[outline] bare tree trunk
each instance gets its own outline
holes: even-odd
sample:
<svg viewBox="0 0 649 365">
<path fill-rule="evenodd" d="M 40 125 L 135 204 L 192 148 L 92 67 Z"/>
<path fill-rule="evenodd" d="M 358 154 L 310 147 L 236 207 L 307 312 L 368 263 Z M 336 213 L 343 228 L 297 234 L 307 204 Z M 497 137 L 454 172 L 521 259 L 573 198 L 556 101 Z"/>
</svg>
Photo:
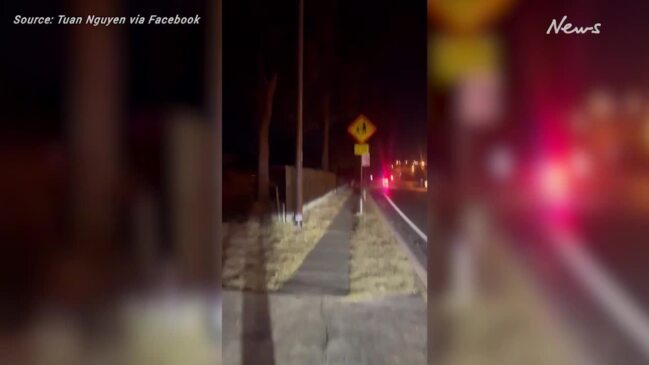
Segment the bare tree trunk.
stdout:
<svg viewBox="0 0 649 365">
<path fill-rule="evenodd" d="M 260 96 L 259 133 L 258 176 L 258 200 L 261 202 L 267 202 L 269 198 L 269 128 L 272 115 L 272 105 L 277 83 L 277 73 L 275 72 L 269 81 L 265 81 Z"/>
<path fill-rule="evenodd" d="M 322 157 L 321 164 L 323 170 L 328 171 L 329 169 L 329 127 L 330 123 L 329 100 L 329 96 L 325 94 L 324 101 L 324 106 L 323 110 L 324 116 L 323 140 Z"/>
</svg>

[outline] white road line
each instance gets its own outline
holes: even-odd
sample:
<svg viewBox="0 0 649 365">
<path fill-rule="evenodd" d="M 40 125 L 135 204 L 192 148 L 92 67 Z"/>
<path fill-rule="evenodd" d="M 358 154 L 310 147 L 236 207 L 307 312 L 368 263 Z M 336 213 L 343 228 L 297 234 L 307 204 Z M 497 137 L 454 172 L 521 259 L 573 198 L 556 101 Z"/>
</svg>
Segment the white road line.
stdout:
<svg viewBox="0 0 649 365">
<path fill-rule="evenodd" d="M 383 195 L 390 204 L 396 211 L 422 239 L 427 241 L 427 236 L 409 219 L 395 204 L 385 193 Z"/>
<path fill-rule="evenodd" d="M 566 264 L 588 289 L 620 327 L 639 348 L 648 361 L 649 359 L 649 320 L 640 308 L 624 290 L 590 255 L 579 240 L 571 235 L 561 234 L 551 241 Z"/>
</svg>

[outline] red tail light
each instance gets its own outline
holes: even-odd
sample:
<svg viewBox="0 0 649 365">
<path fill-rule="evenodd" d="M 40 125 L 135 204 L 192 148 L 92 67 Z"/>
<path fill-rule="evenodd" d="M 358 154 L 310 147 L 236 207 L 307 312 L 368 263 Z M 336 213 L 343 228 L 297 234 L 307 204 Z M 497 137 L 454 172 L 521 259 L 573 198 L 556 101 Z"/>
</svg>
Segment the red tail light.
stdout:
<svg viewBox="0 0 649 365">
<path fill-rule="evenodd" d="M 542 197 L 547 201 L 555 203 L 560 202 L 565 202 L 568 198 L 570 194 L 569 179 L 569 175 L 565 168 L 562 164 L 555 162 L 551 162 L 541 166 L 539 173 L 539 181 L 538 181 Z"/>
<path fill-rule="evenodd" d="M 384 188 L 388 188 L 389 182 L 388 178 L 384 177 L 382 181 L 382 184 Z"/>
</svg>

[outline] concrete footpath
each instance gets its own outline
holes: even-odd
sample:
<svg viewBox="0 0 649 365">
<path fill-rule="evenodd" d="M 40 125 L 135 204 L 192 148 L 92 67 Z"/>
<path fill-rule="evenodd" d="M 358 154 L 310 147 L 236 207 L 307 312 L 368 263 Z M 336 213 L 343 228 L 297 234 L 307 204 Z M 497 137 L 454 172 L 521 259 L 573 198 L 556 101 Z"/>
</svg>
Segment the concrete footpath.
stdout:
<svg viewBox="0 0 649 365">
<path fill-rule="evenodd" d="M 349 274 L 350 242 L 353 226 L 353 216 L 352 209 L 355 198 L 352 194 L 347 200 L 332 222 L 323 236 L 291 279 L 283 285 L 280 291 L 286 293 L 304 294 L 308 293 L 342 295 L 348 294 L 349 288 Z"/>
<path fill-rule="evenodd" d="M 345 295 L 349 292 L 350 244 L 355 218 L 352 211 L 357 198 L 351 196 L 333 220 L 326 232 L 295 274 L 276 293 L 257 293 L 237 291 L 225 291 L 223 307 L 223 359 L 225 364 L 293 364 L 297 365 L 320 364 L 422 364 L 426 364 L 426 305 L 421 295 L 397 295 L 380 297 L 365 301 L 352 301 Z"/>
<path fill-rule="evenodd" d="M 426 364 L 426 306 L 421 296 L 402 296 L 358 303 L 345 301 L 339 297 L 327 295 L 304 295 L 258 294 L 226 291 L 224 297 L 223 320 L 223 356 L 224 364 L 262 365 L 267 364 L 315 365 L 324 364 L 414 364 Z M 252 323 L 245 319 L 267 310 L 270 327 L 260 328 L 261 321 L 257 320 Z M 255 314 L 244 313 L 244 308 L 256 310 Z"/>
</svg>

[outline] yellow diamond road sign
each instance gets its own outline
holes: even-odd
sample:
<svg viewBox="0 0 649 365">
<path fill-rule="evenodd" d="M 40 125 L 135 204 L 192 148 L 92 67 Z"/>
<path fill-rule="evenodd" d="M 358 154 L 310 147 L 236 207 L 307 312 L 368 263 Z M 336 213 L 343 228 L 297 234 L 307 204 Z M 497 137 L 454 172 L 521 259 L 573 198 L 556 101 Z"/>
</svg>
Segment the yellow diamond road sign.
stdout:
<svg viewBox="0 0 649 365">
<path fill-rule="evenodd" d="M 468 74 L 483 73 L 485 72 L 490 73 L 500 69 L 502 49 L 498 39 L 489 35 L 452 35 L 444 34 L 429 38 L 429 76 L 434 83 L 439 83 L 443 85 L 447 85 L 452 84 Z"/>
<path fill-rule="evenodd" d="M 491 25 L 504 16 L 511 9 L 516 0 L 428 0 L 428 10 L 429 20 L 433 20 L 441 24 L 444 29 L 456 33 L 476 33 L 479 29 Z"/>
<path fill-rule="evenodd" d="M 376 128 L 365 116 L 361 114 L 350 124 L 347 130 L 349 134 L 357 140 L 357 142 L 362 144 L 366 141 L 376 132 Z"/>
<path fill-rule="evenodd" d="M 354 147 L 354 151 L 355 155 L 360 156 L 364 155 L 369 154 L 369 145 L 367 144 L 355 144 Z"/>
</svg>

